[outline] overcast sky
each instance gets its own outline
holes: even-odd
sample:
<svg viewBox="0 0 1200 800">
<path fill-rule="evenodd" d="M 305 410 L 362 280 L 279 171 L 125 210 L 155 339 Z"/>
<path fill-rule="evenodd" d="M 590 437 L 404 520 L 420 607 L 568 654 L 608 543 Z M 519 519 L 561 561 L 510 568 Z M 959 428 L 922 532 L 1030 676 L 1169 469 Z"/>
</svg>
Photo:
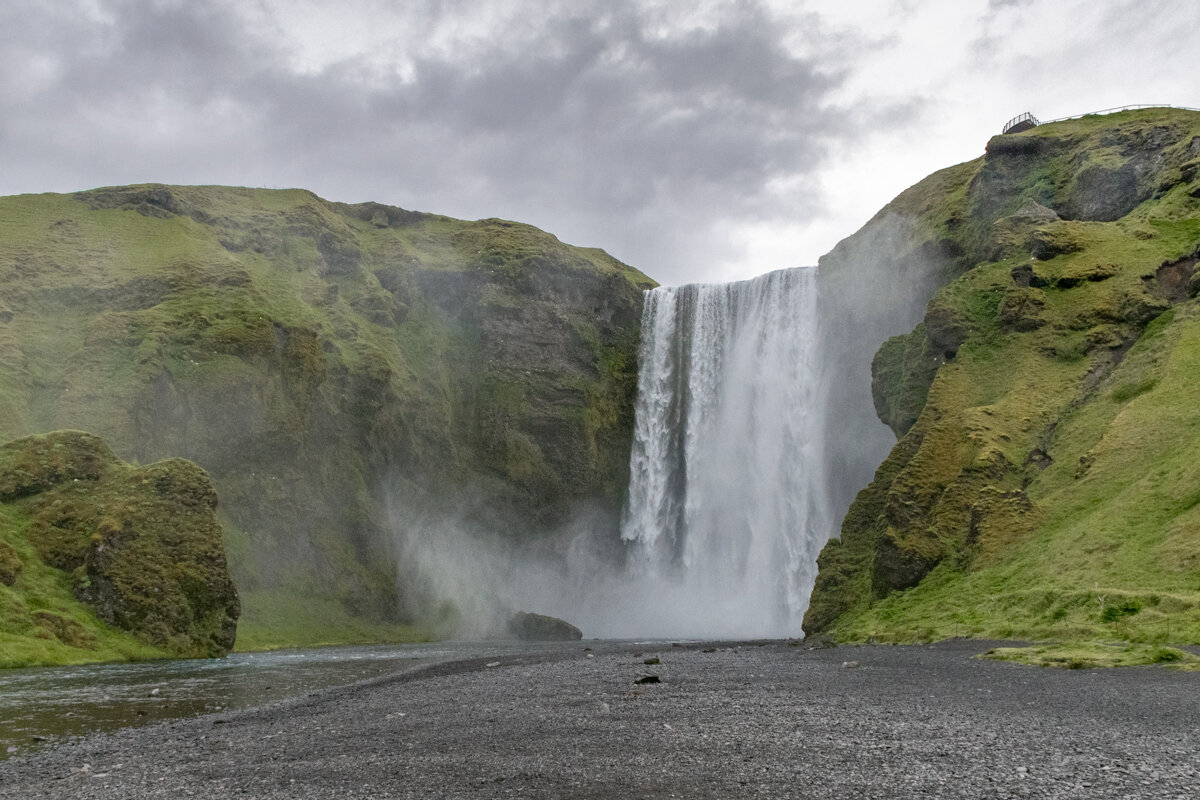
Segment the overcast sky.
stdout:
<svg viewBox="0 0 1200 800">
<path fill-rule="evenodd" d="M 604 0 L 1 0 L 0 5 L 0 194 L 58 191 L 149 181 L 307 188 L 330 200 L 380 202 L 471 219 L 494 216 L 532 223 L 575 245 L 600 246 L 664 283 L 737 279 L 781 267 L 812 264 L 901 190 L 936 169 L 976 157 L 1008 118 L 1027 110 L 1045 120 L 1127 104 L 1153 103 L 1200 107 L 1193 39 L 1200 26 L 1200 4 L 1192 0 L 823 0 L 808 3 L 765 0 L 627 2 Z"/>
</svg>

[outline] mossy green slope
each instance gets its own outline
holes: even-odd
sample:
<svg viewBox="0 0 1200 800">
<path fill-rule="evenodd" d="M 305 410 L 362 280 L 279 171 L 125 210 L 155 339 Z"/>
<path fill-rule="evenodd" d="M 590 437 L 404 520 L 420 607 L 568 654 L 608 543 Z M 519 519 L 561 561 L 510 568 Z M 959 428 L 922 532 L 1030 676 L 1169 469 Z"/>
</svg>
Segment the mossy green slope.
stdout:
<svg viewBox="0 0 1200 800">
<path fill-rule="evenodd" d="M 119 461 L 99 438 L 79 431 L 63 431 L 25 438 L 0 446 L 0 666 L 174 656 L 210 656 L 223 654 L 233 647 L 239 610 L 238 596 L 230 578 L 215 513 L 216 495 L 205 473 L 189 461 L 173 459 L 137 468 Z"/>
<path fill-rule="evenodd" d="M 955 252 L 960 272 L 930 301 L 923 324 L 879 350 L 873 370 L 876 408 L 901 439 L 847 514 L 841 535 L 824 548 L 805 631 L 830 630 L 844 639 L 922 640 L 950 636 L 1119 639 L 1138 642 L 1200 642 L 1200 280 L 1195 267 L 1200 238 L 1200 113 L 1155 108 L 1052 124 L 991 140 L 985 157 L 937 175 L 903 194 L 890 208 L 946 251 Z"/>
<path fill-rule="evenodd" d="M 305 191 L 147 185 L 55 195 L 0 197 L 0 438 L 75 427 L 101 435 L 123 457 L 142 463 L 177 455 L 206 468 L 218 490 L 232 568 L 247 607 L 242 633 L 262 643 L 337 641 L 348 618 L 381 621 L 380 636 L 422 635 L 386 626 L 412 617 L 396 542 L 421 535 L 420 510 L 449 507 L 471 521 L 521 538 L 546 534 L 567 517 L 574 503 L 593 502 L 616 520 L 627 469 L 641 290 L 652 282 L 599 250 L 570 247 L 530 226 L 496 220 L 467 222 L 374 204 L 346 205 L 327 202 Z M 283 619 L 285 608 L 308 624 L 285 635 L 256 626 Z"/>
</svg>

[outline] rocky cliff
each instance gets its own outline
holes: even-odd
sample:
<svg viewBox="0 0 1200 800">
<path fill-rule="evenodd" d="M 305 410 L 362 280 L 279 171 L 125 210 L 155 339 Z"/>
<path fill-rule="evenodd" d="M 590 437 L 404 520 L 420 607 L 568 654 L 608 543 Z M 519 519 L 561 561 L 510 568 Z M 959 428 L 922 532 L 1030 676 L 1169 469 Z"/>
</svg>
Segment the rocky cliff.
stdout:
<svg viewBox="0 0 1200 800">
<path fill-rule="evenodd" d="M 885 341 L 872 364 L 872 397 L 879 416 L 900 439 L 850 507 L 840 534 L 825 547 L 805 629 L 809 633 L 830 629 L 843 638 L 925 639 L 956 635 L 1011 637 L 1085 636 L 1143 641 L 1200 639 L 1200 340 L 1200 277 L 1195 269 L 1200 241 L 1200 113 L 1153 109 L 1077 119 L 990 140 L 984 157 L 936 174 L 906 191 L 840 250 L 865 250 L 886 223 L 905 232 L 875 258 L 903 273 L 915 260 L 925 276 L 940 276 L 939 288 L 912 332 Z M 853 280 L 853 265 L 833 265 L 843 281 Z"/>
<path fill-rule="evenodd" d="M 378 636 L 381 629 L 356 627 L 361 620 L 414 621 L 416 579 L 402 555 L 404 542 L 425 535 L 422 521 L 431 509 L 451 509 L 460 521 L 519 540 L 548 535 L 584 504 L 596 526 L 615 525 L 626 480 L 641 292 L 653 282 L 600 251 L 571 247 L 532 227 L 498 220 L 466 222 L 374 204 L 346 205 L 327 202 L 308 192 L 148 185 L 0 199 L 0 439 L 67 427 L 94 432 L 136 464 L 178 455 L 204 467 L 218 490 L 231 566 L 245 602 L 243 633 L 254 645 Z"/>
</svg>

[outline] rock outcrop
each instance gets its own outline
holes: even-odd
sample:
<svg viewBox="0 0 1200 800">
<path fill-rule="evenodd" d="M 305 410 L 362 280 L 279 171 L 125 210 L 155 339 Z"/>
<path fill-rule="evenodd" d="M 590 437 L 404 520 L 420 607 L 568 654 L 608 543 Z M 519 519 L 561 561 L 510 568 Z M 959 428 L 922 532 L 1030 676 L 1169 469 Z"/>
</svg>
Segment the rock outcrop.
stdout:
<svg viewBox="0 0 1200 800">
<path fill-rule="evenodd" d="M 95 635 L 58 608 L 39 608 L 45 597 L 29 605 L 33 587 L 24 586 L 26 573 L 47 566 L 67 574 L 74 599 L 88 605 L 99 619 L 168 654 L 188 657 L 222 655 L 233 648 L 240 606 L 223 551 L 221 529 L 216 519 L 217 496 L 205 472 L 191 462 L 176 458 L 137 468 L 120 461 L 100 438 L 79 431 L 62 431 L 18 439 L 0 447 L 0 505 L 4 510 L 0 544 L 0 582 L 12 590 L 0 614 L 0 629 L 12 634 L 53 639 L 86 652 L 95 645 Z M 26 552 L 23 559 L 14 544 Z"/>
</svg>

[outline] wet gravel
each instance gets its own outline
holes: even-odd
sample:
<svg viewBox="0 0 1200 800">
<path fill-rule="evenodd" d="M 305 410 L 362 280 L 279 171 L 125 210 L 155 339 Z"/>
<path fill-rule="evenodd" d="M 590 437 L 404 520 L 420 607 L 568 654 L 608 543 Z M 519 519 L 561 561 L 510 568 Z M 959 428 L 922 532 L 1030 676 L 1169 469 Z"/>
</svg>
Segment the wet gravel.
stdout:
<svg viewBox="0 0 1200 800">
<path fill-rule="evenodd" d="M 1200 675 L 1157 668 L 1081 671 L 1051 670 L 973 659 L 985 647 L 977 642 L 951 642 L 928 647 L 846 647 L 810 650 L 781 643 L 642 646 L 581 643 L 577 649 L 469 660 L 427 667 L 266 707 L 104 734 L 0 763 L 0 798 L 168 798 L 195 797 L 312 798 L 571 797 L 1024 798 L 1200 798 Z M 660 677 L 660 683 L 634 683 L 648 674 Z"/>
</svg>

